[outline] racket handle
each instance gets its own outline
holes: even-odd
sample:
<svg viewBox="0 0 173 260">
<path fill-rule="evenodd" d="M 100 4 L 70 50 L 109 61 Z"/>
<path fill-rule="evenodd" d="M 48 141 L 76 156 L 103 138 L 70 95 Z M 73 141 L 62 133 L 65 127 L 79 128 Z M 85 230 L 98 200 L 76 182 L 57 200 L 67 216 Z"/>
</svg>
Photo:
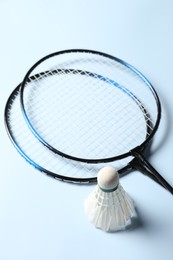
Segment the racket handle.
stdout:
<svg viewBox="0 0 173 260">
<path fill-rule="evenodd" d="M 132 151 L 132 155 L 134 156 L 137 161 L 138 162 L 133 163 L 133 168 L 135 168 L 139 170 L 146 175 L 151 178 L 162 186 L 166 189 L 173 195 L 173 188 L 158 172 L 146 159 L 143 155 L 143 154 L 138 151 Z"/>
</svg>

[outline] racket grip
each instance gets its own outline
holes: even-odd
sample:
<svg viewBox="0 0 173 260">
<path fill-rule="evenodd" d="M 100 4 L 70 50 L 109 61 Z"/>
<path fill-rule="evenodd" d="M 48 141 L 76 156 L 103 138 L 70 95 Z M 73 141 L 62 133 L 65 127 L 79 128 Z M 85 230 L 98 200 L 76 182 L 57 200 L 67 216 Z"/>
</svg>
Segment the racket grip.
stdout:
<svg viewBox="0 0 173 260">
<path fill-rule="evenodd" d="M 154 180 L 166 189 L 173 195 L 173 188 L 158 172 L 146 159 L 143 155 L 143 154 L 138 151 L 133 151 L 132 154 L 137 160 L 137 161 L 133 167 L 139 170 L 146 175 Z"/>
</svg>

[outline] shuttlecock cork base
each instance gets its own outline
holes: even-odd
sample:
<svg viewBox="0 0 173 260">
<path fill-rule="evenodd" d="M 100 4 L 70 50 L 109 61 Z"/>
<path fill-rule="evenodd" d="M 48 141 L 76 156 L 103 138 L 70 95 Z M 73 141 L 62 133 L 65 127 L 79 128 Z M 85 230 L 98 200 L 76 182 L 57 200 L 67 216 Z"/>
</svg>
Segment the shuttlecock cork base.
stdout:
<svg viewBox="0 0 173 260">
<path fill-rule="evenodd" d="M 94 224 L 94 226 L 108 232 L 118 231 L 124 229 L 131 224 L 132 218 L 136 216 L 134 205 L 132 200 L 129 196 L 125 191 L 119 182 L 119 177 L 118 173 L 115 168 L 109 166 L 101 169 L 97 176 L 97 181 L 98 183 L 94 190 L 88 197 L 85 201 L 84 204 L 85 211 L 88 216 L 90 222 Z"/>
</svg>

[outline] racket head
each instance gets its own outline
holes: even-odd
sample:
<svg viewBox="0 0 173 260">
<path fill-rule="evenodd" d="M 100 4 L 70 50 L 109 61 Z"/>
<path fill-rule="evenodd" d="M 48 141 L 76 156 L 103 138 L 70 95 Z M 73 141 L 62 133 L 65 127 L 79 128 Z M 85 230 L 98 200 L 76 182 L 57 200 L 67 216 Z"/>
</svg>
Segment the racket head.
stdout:
<svg viewBox="0 0 173 260">
<path fill-rule="evenodd" d="M 4 114 L 4 119 L 6 130 L 10 139 L 14 146 L 22 157 L 30 164 L 35 168 L 43 173 L 44 173 L 59 180 L 75 183 L 85 184 L 92 183 L 97 181 L 97 174 L 99 170 L 103 167 L 107 165 L 111 165 L 119 169 L 119 173 L 122 174 L 126 172 L 130 167 L 129 162 L 133 160 L 133 157 L 129 157 L 122 160 L 110 163 L 90 164 L 67 159 L 56 154 L 50 150 L 39 141 L 31 132 L 23 118 L 22 112 L 20 108 L 20 100 L 19 91 L 21 84 L 19 84 L 13 91 L 9 97 L 6 104 Z"/>
<path fill-rule="evenodd" d="M 43 58 L 34 64 L 25 76 L 20 88 L 20 97 L 21 109 L 26 122 L 32 132 L 40 142 L 52 151 L 64 157 L 78 161 L 90 163 L 102 163 L 122 159 L 131 155 L 131 151 L 138 149 L 142 150 L 150 141 L 158 128 L 161 116 L 161 107 L 159 98 L 154 88 L 144 75 L 131 65 L 119 59 L 104 53 L 88 50 L 74 49 L 53 53 Z M 31 80 L 34 75 L 38 76 Z"/>
</svg>

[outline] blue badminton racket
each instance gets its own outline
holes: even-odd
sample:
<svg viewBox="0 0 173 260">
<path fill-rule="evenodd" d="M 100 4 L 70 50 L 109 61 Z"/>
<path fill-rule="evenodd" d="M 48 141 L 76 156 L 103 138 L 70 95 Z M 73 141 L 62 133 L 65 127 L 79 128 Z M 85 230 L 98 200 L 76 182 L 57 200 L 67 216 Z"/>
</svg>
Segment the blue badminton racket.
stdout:
<svg viewBox="0 0 173 260">
<path fill-rule="evenodd" d="M 75 49 L 58 52 L 49 55 L 36 62 L 27 73 L 23 81 L 10 96 L 6 106 L 5 119 L 8 133 L 16 148 L 25 159 L 40 170 L 58 179 L 74 182 L 85 183 L 96 181 L 96 176 L 99 169 L 108 164 L 117 168 L 120 174 L 132 169 L 137 169 L 144 173 L 173 193 L 173 189 L 167 182 L 151 165 L 145 158 L 143 154 L 152 139 L 158 128 L 161 116 L 161 106 L 157 93 L 149 81 L 136 68 L 121 60 L 107 54 L 95 51 Z"/>
</svg>

